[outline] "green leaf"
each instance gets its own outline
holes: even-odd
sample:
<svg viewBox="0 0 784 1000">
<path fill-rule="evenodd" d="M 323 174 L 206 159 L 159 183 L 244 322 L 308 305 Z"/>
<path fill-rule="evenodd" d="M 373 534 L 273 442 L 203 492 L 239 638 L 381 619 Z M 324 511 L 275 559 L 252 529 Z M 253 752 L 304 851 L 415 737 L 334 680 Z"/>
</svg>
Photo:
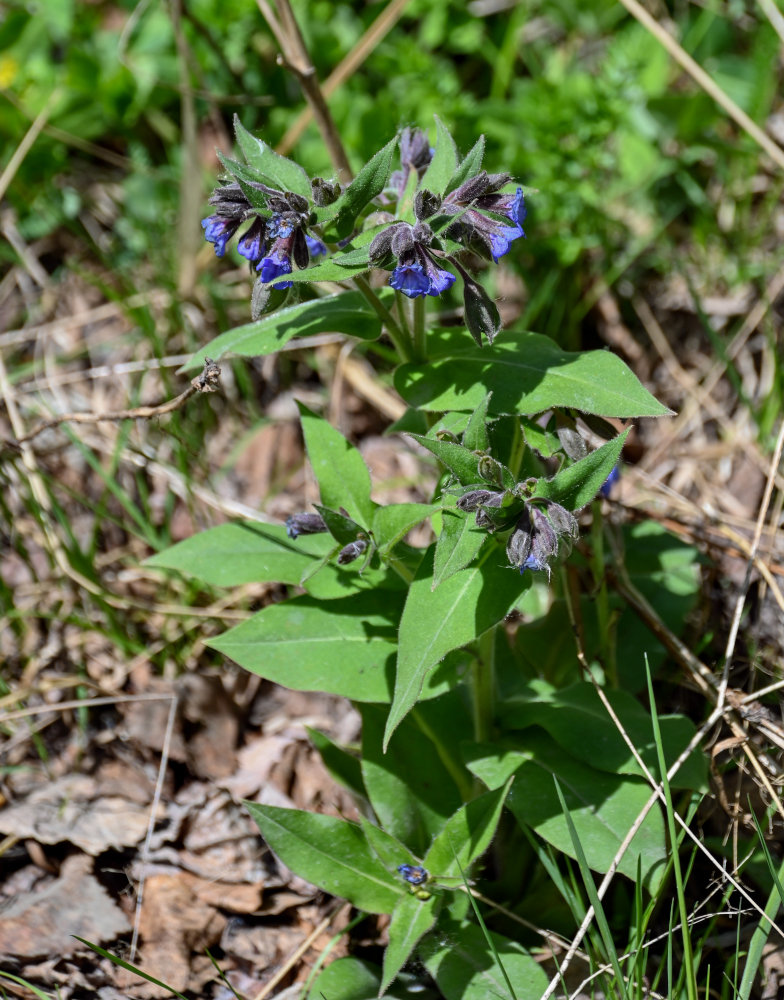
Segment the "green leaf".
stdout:
<svg viewBox="0 0 784 1000">
<path fill-rule="evenodd" d="M 338 258 L 330 259 L 302 270 L 295 271 L 284 276 L 286 281 L 295 283 L 324 281 L 329 282 L 342 282 L 369 271 L 371 266 L 366 250 L 358 250 L 352 262 L 340 263 Z M 270 280 L 267 285 L 276 283 L 282 280 L 280 276 Z"/>
<path fill-rule="evenodd" d="M 274 312 L 255 322 L 240 326 L 221 334 L 196 353 L 182 369 L 189 370 L 202 367 L 205 357 L 219 359 L 229 354 L 245 357 L 264 356 L 279 350 L 293 338 L 311 336 L 326 332 L 335 332 L 366 340 L 376 340 L 381 331 L 380 321 L 359 292 L 340 293 L 296 304 Z"/>
<path fill-rule="evenodd" d="M 482 457 L 462 445 L 447 440 L 433 439 L 429 437 L 417 434 L 409 434 L 417 441 L 438 458 L 441 463 L 453 473 L 461 484 L 465 486 L 476 486 L 484 482 L 478 471 L 478 466 Z M 515 484 L 514 476 L 498 462 L 503 480 L 504 488 L 511 489 Z"/>
<path fill-rule="evenodd" d="M 367 796 L 362 779 L 360 762 L 359 758 L 334 742 L 323 733 L 310 727 L 306 726 L 310 740 L 318 752 L 327 770 L 335 781 L 350 792 L 360 801 L 366 800 Z"/>
<path fill-rule="evenodd" d="M 446 509 L 442 513 L 442 529 L 436 544 L 432 585 L 433 590 L 455 573 L 469 565 L 477 555 L 488 535 L 486 530 L 476 527 L 474 515 L 459 514 Z"/>
<path fill-rule="evenodd" d="M 290 191 L 310 200 L 312 195 L 311 183 L 306 172 L 299 165 L 275 152 L 263 141 L 255 137 L 243 127 L 237 115 L 234 116 L 235 137 L 250 167 L 259 175 L 258 179 L 283 192 Z"/>
<path fill-rule="evenodd" d="M 472 451 L 487 452 L 490 448 L 487 421 L 488 423 L 488 409 L 493 393 L 488 393 L 470 416 L 468 424 L 464 433 L 463 446 Z"/>
<path fill-rule="evenodd" d="M 565 352 L 547 337 L 531 333 L 507 333 L 489 349 L 468 348 L 450 356 L 432 359 L 426 364 L 407 364 L 397 368 L 394 384 L 405 401 L 415 407 L 433 411 L 457 410 L 470 411 L 479 406 L 488 392 L 493 392 L 490 408 L 492 414 L 535 414 L 556 406 L 569 407 L 588 413 L 618 417 L 669 416 L 672 412 L 655 400 L 626 365 L 616 356 L 607 351 Z"/>
<path fill-rule="evenodd" d="M 209 645 L 250 671 L 294 690 L 323 691 L 348 697 L 358 701 L 388 702 L 391 694 L 394 656 L 403 592 L 372 590 L 325 603 L 308 595 L 268 606 L 246 621 L 210 641 Z"/>
<path fill-rule="evenodd" d="M 509 997 L 509 991 L 502 971 L 491 953 L 481 928 L 469 923 L 450 922 L 440 923 L 441 934 L 425 939 L 420 946 L 419 954 L 446 1000 L 485 1000 Z M 548 979 L 540 964 L 517 943 L 494 932 L 492 936 L 500 960 L 513 986 L 517 1000 L 538 1000 L 546 990 Z"/>
<path fill-rule="evenodd" d="M 304 586 L 309 593 L 323 600 L 331 600 L 364 590 L 383 589 L 402 590 L 403 585 L 398 576 L 385 567 L 371 565 L 360 574 L 354 569 L 323 561 L 336 547 L 330 534 L 304 535 L 295 540 L 287 538 L 284 525 L 268 525 L 250 521 L 241 521 L 210 528 L 149 558 L 144 565 L 176 570 L 213 586 L 228 587 L 253 582 L 273 582 Z"/>
<path fill-rule="evenodd" d="M 370 201 L 383 191 L 391 171 L 392 162 L 398 140 L 396 136 L 371 158 L 341 195 L 339 200 L 336 204 L 337 210 L 334 228 L 339 238 L 344 238 L 352 232 L 356 219 Z"/>
<path fill-rule="evenodd" d="M 365 529 L 371 524 L 376 506 L 370 498 L 371 483 L 369 473 L 360 453 L 336 430 L 324 419 L 299 402 L 302 428 L 309 459 L 319 485 L 322 505 L 336 510 L 343 506 Z"/>
<path fill-rule="evenodd" d="M 438 896 L 432 896 L 426 900 L 420 900 L 412 893 L 407 893 L 399 899 L 392 914 L 389 930 L 389 941 L 384 954 L 382 980 L 378 996 L 383 995 L 389 987 L 422 938 L 435 924 L 442 901 Z"/>
<path fill-rule="evenodd" d="M 556 433 L 548 428 L 552 427 L 554 423 L 554 417 L 550 416 L 546 426 L 542 427 L 533 419 L 525 417 L 521 418 L 521 426 L 527 446 L 532 449 L 543 458 L 549 458 L 561 450 L 561 445 Z"/>
<path fill-rule="evenodd" d="M 559 689 L 541 680 L 533 680 L 527 685 L 528 691 L 505 699 L 499 711 L 505 729 L 519 730 L 537 726 L 547 731 L 562 748 L 578 759 L 589 746 L 591 767 L 614 774 L 644 775 L 622 737 L 612 722 L 593 685 L 587 682 L 581 682 Z M 649 770 L 656 774 L 658 765 L 650 715 L 630 693 L 609 689 L 605 694 L 629 737 Z M 695 732 L 693 723 L 683 715 L 660 716 L 664 754 L 668 764 L 672 764 L 688 744 Z M 706 779 L 706 761 L 702 751 L 695 751 L 684 763 L 670 783 L 675 787 L 690 789 L 704 788 Z"/>
<path fill-rule="evenodd" d="M 386 744 L 398 724 L 416 702 L 428 673 L 448 652 L 472 641 L 505 617 L 528 586 L 524 577 L 510 568 L 499 546 L 488 545 L 476 564 L 449 577 L 436 590 L 432 591 L 434 545 L 428 550 L 410 587 L 400 624 L 398 653 L 394 700 L 387 723 L 385 739 Z"/>
<path fill-rule="evenodd" d="M 381 981 L 381 972 L 380 968 L 368 962 L 352 957 L 337 959 L 318 975 L 308 994 L 308 1000 L 371 1000 L 378 1000 Z M 418 1000 L 440 1000 L 432 990 L 422 988 L 421 982 L 409 973 L 401 973 L 397 982 L 386 995 L 388 1000 L 411 1000 L 413 995 Z"/>
<path fill-rule="evenodd" d="M 399 734 L 391 741 L 386 753 L 383 748 L 382 741 L 387 712 L 380 705 L 362 705 L 362 775 L 368 796 L 382 827 L 400 841 L 419 858 L 424 854 L 435 835 L 463 801 L 460 792 L 433 743 L 411 717 L 402 721 Z"/>
<path fill-rule="evenodd" d="M 393 547 L 414 527 L 433 514 L 438 508 L 432 505 L 413 503 L 402 503 L 379 507 L 375 510 L 372 525 L 373 534 L 379 550 L 382 555 Z"/>
<path fill-rule="evenodd" d="M 242 521 L 217 526 L 201 532 L 147 559 L 144 565 L 177 570 L 214 586 L 227 587 L 253 582 L 276 582 L 290 584 L 298 584 L 304 573 L 318 561 L 331 547 L 331 540 L 323 535 L 302 536 L 295 541 L 288 538 L 284 525 L 268 525 L 250 521 Z"/>
<path fill-rule="evenodd" d="M 550 479 L 539 479 L 533 496 L 547 498 L 572 511 L 578 511 L 594 498 L 617 462 L 629 432 L 627 430 L 616 438 L 606 443 L 577 462 L 565 468 Z"/>
<path fill-rule="evenodd" d="M 371 913 L 391 913 L 401 895 L 399 884 L 371 852 L 360 825 L 339 818 L 304 811 L 246 802 L 246 807 L 259 828 L 265 841 L 286 866 L 321 889 L 348 900 L 355 906 Z"/>
<path fill-rule="evenodd" d="M 475 144 L 462 161 L 447 186 L 446 194 L 456 189 L 468 179 L 474 176 L 480 171 L 484 154 L 485 142 L 485 138 L 482 134 Z"/>
<path fill-rule="evenodd" d="M 373 853 L 390 873 L 398 880 L 402 888 L 403 884 L 397 871 L 398 866 L 402 863 L 416 863 L 408 848 L 396 838 L 380 827 L 373 824 L 363 816 L 360 816 L 360 822 L 368 844 Z"/>
<path fill-rule="evenodd" d="M 338 512 L 318 504 L 314 504 L 315 508 L 322 516 L 330 534 L 340 546 L 344 546 L 357 539 L 359 535 L 363 533 L 362 527 L 350 518 Z"/>
<path fill-rule="evenodd" d="M 463 872 L 488 849 L 495 835 L 503 806 L 512 782 L 511 777 L 503 786 L 481 795 L 460 807 L 449 819 L 430 847 L 423 861 L 424 866 L 436 880 L 446 878 L 459 878 Z"/>
<path fill-rule="evenodd" d="M 456 145 L 449 131 L 438 116 L 434 116 L 437 130 L 436 142 L 434 155 L 423 176 L 420 185 L 420 190 L 427 190 L 440 195 L 444 194 L 450 181 L 456 173 L 458 166 L 458 155 Z"/>
<path fill-rule="evenodd" d="M 491 788 L 496 788 L 514 774 L 515 780 L 506 803 L 521 824 L 533 828 L 539 836 L 570 857 L 576 857 L 566 821 L 560 809 L 553 777 L 560 783 L 591 869 L 603 873 L 607 871 L 620 845 L 650 796 L 650 788 L 646 781 L 634 777 L 613 775 L 595 769 L 587 763 L 585 753 L 578 759 L 561 749 L 549 735 L 531 730 L 518 742 L 511 740 L 465 748 L 469 769 Z M 639 861 L 645 882 L 653 892 L 664 872 L 668 855 L 662 813 L 657 804 L 650 811 L 620 862 L 619 871 L 635 879 Z"/>
</svg>

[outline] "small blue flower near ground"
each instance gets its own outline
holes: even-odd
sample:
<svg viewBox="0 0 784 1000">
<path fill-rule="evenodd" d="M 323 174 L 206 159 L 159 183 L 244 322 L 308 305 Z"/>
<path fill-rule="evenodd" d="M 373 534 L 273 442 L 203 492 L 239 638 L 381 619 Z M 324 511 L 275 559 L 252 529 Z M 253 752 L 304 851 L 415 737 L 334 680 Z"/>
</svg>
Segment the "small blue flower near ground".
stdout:
<svg viewBox="0 0 784 1000">
<path fill-rule="evenodd" d="M 609 475 L 599 490 L 600 495 L 604 498 L 608 498 L 611 494 L 613 487 L 620 479 L 620 465 L 618 462 L 613 468 Z"/>
<path fill-rule="evenodd" d="M 272 281 L 276 278 L 291 273 L 292 269 L 291 261 L 286 256 L 274 254 L 263 258 L 257 266 L 256 270 L 260 272 L 261 280 L 266 283 Z M 288 281 L 283 281 L 274 283 L 273 288 L 281 290 L 291 287 L 294 282 Z"/>
<path fill-rule="evenodd" d="M 405 881 L 412 885 L 417 886 L 425 884 L 430 878 L 429 874 L 423 866 L 415 866 L 408 864 L 400 864 L 397 869 Z"/>
</svg>

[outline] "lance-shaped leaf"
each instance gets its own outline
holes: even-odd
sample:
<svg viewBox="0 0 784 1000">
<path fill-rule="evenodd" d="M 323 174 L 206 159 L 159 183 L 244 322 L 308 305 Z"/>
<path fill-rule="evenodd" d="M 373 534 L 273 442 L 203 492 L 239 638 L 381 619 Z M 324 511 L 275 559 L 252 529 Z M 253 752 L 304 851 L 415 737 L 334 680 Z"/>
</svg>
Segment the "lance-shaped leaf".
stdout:
<svg viewBox="0 0 784 1000">
<path fill-rule="evenodd" d="M 579 461 L 565 468 L 550 480 L 540 478 L 534 491 L 534 496 L 547 498 L 572 511 L 578 511 L 594 498 L 617 462 L 628 434 L 628 430 L 612 440 L 606 443 Z"/>
<path fill-rule="evenodd" d="M 255 137 L 243 127 L 238 117 L 235 114 L 234 123 L 236 139 L 249 165 L 258 175 L 258 179 L 272 187 L 283 192 L 290 191 L 310 200 L 312 192 L 310 179 L 302 167 L 277 153 L 261 140 Z"/>
<path fill-rule="evenodd" d="M 446 193 L 453 191 L 470 178 L 474 176 L 480 171 L 484 154 L 485 142 L 485 137 L 482 135 L 462 161 L 447 186 Z"/>
<path fill-rule="evenodd" d="M 457 513 L 446 509 L 443 512 L 442 529 L 436 544 L 432 585 L 434 589 L 451 576 L 470 564 L 477 555 L 487 537 L 487 531 L 476 526 L 474 514 Z"/>
<path fill-rule="evenodd" d="M 467 644 L 504 618 L 527 588 L 526 578 L 510 568 L 500 547 L 488 544 L 476 563 L 445 580 L 436 590 L 432 590 L 434 545 L 428 550 L 410 587 L 400 625 L 394 700 L 387 722 L 385 737 L 385 746 L 399 723 L 417 701 L 425 678 L 434 666 L 450 651 Z"/>
<path fill-rule="evenodd" d="M 371 483 L 369 473 L 361 454 L 336 430 L 325 420 L 310 410 L 303 403 L 298 403 L 307 452 L 320 489 L 321 500 L 324 506 L 338 511 L 343 506 L 350 516 L 367 528 L 372 522 L 375 505 L 370 498 Z"/>
<path fill-rule="evenodd" d="M 396 136 L 373 156 L 357 175 L 333 206 L 335 210 L 334 219 L 330 225 L 330 233 L 333 229 L 339 239 L 350 235 L 359 215 L 372 200 L 383 191 L 391 171 L 392 162 L 397 143 Z"/>
<path fill-rule="evenodd" d="M 183 370 L 201 368 L 205 357 L 218 359 L 229 354 L 245 357 L 263 356 L 279 350 L 293 338 L 311 336 L 326 332 L 335 332 L 362 339 L 372 340 L 380 336 L 381 324 L 375 313 L 358 292 L 344 292 L 292 305 L 270 314 L 254 322 L 240 326 L 219 335 L 202 348 L 188 361 Z"/>
<path fill-rule="evenodd" d="M 406 503 L 404 504 L 390 504 L 376 509 L 373 520 L 372 528 L 375 540 L 381 554 L 385 554 L 393 547 L 414 527 L 433 514 L 438 508 L 428 504 Z"/>
<path fill-rule="evenodd" d="M 394 877 L 373 854 L 359 825 L 339 818 L 303 811 L 247 802 L 246 807 L 259 828 L 265 841 L 286 866 L 321 889 L 348 900 L 355 906 L 372 913 L 391 913 L 400 898 L 400 888 Z"/>
<path fill-rule="evenodd" d="M 426 364 L 406 364 L 398 368 L 395 375 L 396 388 L 407 403 L 418 408 L 436 411 L 456 410 L 471 411 L 479 405 L 488 392 L 494 393 L 489 407 L 492 414 L 537 414 L 553 407 L 571 407 L 583 412 L 616 417 L 663 416 L 672 414 L 670 410 L 657 402 L 620 358 L 607 351 L 565 352 L 547 337 L 531 333 L 507 333 L 490 350 L 472 348 L 433 358 Z"/>
<path fill-rule="evenodd" d="M 449 469 L 463 486 L 475 486 L 485 480 L 479 470 L 483 456 L 478 454 L 459 444 L 445 440 L 433 439 L 423 435 L 411 434 L 411 436 L 439 459 L 445 467 Z M 493 468 L 497 470 L 504 488 L 511 489 L 516 483 L 510 471 L 497 462 L 493 462 Z"/>
<path fill-rule="evenodd" d="M 400 897 L 393 911 L 389 928 L 389 941 L 384 954 L 382 979 L 378 996 L 383 996 L 424 935 L 433 927 L 443 903 L 441 897 L 433 896 L 423 901 L 411 892 Z"/>
<path fill-rule="evenodd" d="M 488 411 L 492 393 L 488 393 L 470 416 L 463 437 L 463 445 L 471 451 L 489 452 Z"/>
<path fill-rule="evenodd" d="M 481 795 L 462 806 L 447 822 L 442 830 L 436 837 L 424 858 L 423 864 L 435 879 L 446 878 L 459 878 L 464 871 L 488 849 L 495 835 L 502 809 L 513 780 L 511 776 L 503 786 Z"/>
<path fill-rule="evenodd" d="M 437 130 L 436 142 L 434 155 L 423 176 L 420 185 L 420 190 L 427 190 L 440 195 L 445 192 L 458 167 L 458 155 L 455 143 L 448 129 L 438 116 L 434 116 Z"/>
</svg>

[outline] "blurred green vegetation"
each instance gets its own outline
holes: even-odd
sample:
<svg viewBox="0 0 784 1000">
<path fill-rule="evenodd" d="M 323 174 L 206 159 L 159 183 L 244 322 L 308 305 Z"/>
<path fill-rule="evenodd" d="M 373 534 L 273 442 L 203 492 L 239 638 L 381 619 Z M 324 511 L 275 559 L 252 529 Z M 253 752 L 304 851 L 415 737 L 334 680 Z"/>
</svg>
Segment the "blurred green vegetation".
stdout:
<svg viewBox="0 0 784 1000">
<path fill-rule="evenodd" d="M 779 178 L 759 182 L 760 152 L 615 0 L 533 0 L 504 6 L 441 0 L 410 0 L 400 20 L 358 71 L 330 100 L 333 115 L 356 167 L 403 124 L 429 125 L 435 112 L 447 122 L 464 151 L 485 132 L 490 169 L 508 169 L 530 190 L 529 241 L 511 257 L 530 290 L 524 324 L 573 347 L 580 346 L 580 323 L 594 300 L 594 282 L 689 270 L 714 294 L 769 274 L 781 252 L 771 240 L 772 216 L 782 191 Z M 110 185 L 118 209 L 97 247 L 107 264 L 126 273 L 141 261 L 154 261 L 158 282 L 174 284 L 178 253 L 177 222 L 182 161 L 181 96 L 185 82 L 194 90 L 197 120 L 212 125 L 206 147 L 220 140 L 214 125 L 221 120 L 228 136 L 232 113 L 274 145 L 303 105 L 295 80 L 276 63 L 276 46 L 254 3 L 236 0 L 189 0 L 178 27 L 164 3 L 49 1 L 10 5 L 0 31 L 0 134 L 6 151 L 14 148 L 54 92 L 47 129 L 28 154 L 8 194 L 23 236 L 30 240 L 64 227 L 85 238 L 81 212 L 97 196 L 89 185 L 99 179 Z M 778 37 L 757 6 L 735 1 L 673 8 L 677 32 L 685 47 L 740 106 L 761 124 L 775 110 Z M 319 74 L 323 80 L 383 9 L 381 4 L 302 0 L 294 5 Z M 320 137 L 312 124 L 293 153 L 308 170 L 331 173 Z M 115 163 L 100 162 L 84 144 L 91 141 L 122 158 Z M 205 198 L 213 177 L 203 169 Z"/>
</svg>

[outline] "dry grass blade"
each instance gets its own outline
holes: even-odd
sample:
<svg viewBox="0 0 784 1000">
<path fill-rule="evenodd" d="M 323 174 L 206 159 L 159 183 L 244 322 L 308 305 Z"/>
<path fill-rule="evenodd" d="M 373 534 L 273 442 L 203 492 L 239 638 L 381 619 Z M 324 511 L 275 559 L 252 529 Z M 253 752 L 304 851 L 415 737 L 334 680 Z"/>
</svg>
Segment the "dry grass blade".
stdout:
<svg viewBox="0 0 784 1000">
<path fill-rule="evenodd" d="M 774 161 L 780 168 L 784 169 L 784 151 L 765 134 L 753 121 L 712 79 L 636 0 L 619 0 L 625 7 L 668 51 L 693 78 Z"/>
</svg>

